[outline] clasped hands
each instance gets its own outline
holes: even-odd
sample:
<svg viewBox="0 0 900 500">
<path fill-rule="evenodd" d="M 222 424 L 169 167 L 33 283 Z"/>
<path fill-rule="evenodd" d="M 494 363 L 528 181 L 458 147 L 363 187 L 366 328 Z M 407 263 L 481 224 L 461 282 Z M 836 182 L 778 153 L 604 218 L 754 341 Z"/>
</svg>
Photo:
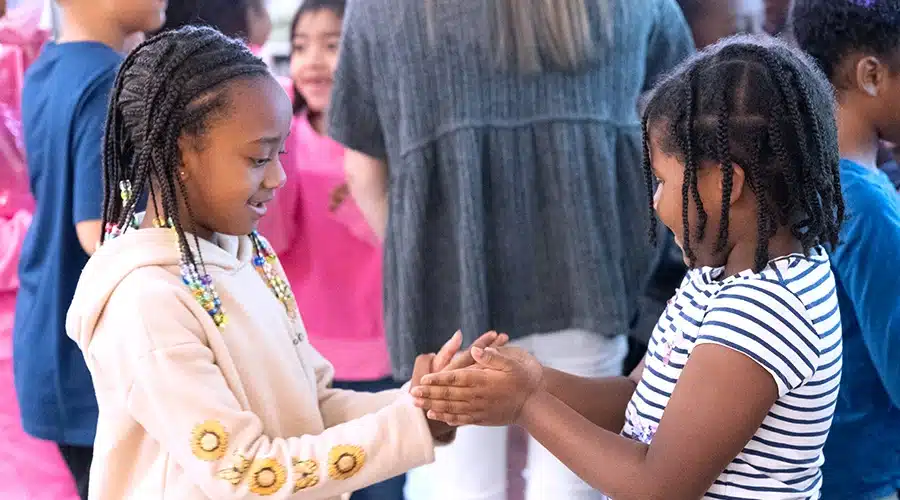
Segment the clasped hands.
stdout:
<svg viewBox="0 0 900 500">
<path fill-rule="evenodd" d="M 507 335 L 488 332 L 475 341 L 468 350 L 461 352 L 461 335 L 458 331 L 442 348 L 439 353 L 420 356 L 417 361 L 410 392 L 414 398 L 416 405 L 426 411 L 433 433 L 463 425 L 503 426 L 518 423 L 522 411 L 532 396 L 544 388 L 543 368 L 537 360 L 525 350 L 505 345 L 508 340 Z"/>
</svg>

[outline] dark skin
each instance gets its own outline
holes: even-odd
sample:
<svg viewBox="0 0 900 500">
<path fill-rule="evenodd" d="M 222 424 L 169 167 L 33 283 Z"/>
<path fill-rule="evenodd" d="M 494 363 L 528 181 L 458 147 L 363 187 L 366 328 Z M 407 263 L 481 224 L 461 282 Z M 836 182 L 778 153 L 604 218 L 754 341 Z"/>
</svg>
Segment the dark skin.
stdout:
<svg viewBox="0 0 900 500">
<path fill-rule="evenodd" d="M 210 240 L 214 234 L 245 235 L 256 229 L 261 216 L 253 204 L 264 204 L 273 199 L 276 190 L 285 184 L 286 176 L 280 157 L 290 128 L 292 113 L 290 100 L 274 77 L 268 75 L 241 79 L 229 83 L 223 94 L 227 102 L 226 111 L 210 118 L 206 132 L 200 138 L 184 134 L 180 137 L 181 165 L 178 173 L 185 184 L 187 198 L 191 212 L 179 195 L 179 219 L 185 223 L 185 229 L 200 238 Z M 161 200 L 150 204 L 141 227 L 151 227 Z"/>
<path fill-rule="evenodd" d="M 480 367 L 426 376 L 413 394 L 429 416 L 455 425 L 474 424 L 493 425 L 518 424 L 591 486 L 618 500 L 691 500 L 702 497 L 726 466 L 736 457 L 755 434 L 779 395 L 773 376 L 753 360 L 721 345 L 703 344 L 695 347 L 680 377 L 650 446 L 619 435 L 625 411 L 643 366 L 630 379 L 618 378 L 589 380 L 544 369 L 529 353 L 511 348 L 472 350 Z M 723 278 L 753 267 L 756 244 L 756 199 L 740 166 L 735 165 L 729 217 L 729 238 L 723 250 L 714 251 L 720 210 L 708 210 L 707 238 L 691 241 L 699 266 L 724 267 Z M 660 183 L 653 200 L 660 218 L 682 242 L 684 233 L 681 222 L 683 166 L 678 159 L 660 152 L 651 130 L 651 164 Z M 702 164 L 697 184 L 705 207 L 719 207 L 723 196 L 721 165 L 708 162 Z M 770 259 L 803 250 L 787 228 L 779 228 L 769 243 Z M 696 229 L 697 211 L 691 200 L 689 224 Z"/>
<path fill-rule="evenodd" d="M 896 70 L 900 61 L 900 54 L 881 56 L 875 54 L 855 53 L 847 56 L 837 69 L 834 83 L 838 90 L 838 104 L 837 113 L 839 148 L 842 156 L 859 164 L 875 169 L 878 164 L 877 159 L 882 139 L 896 144 L 900 142 L 900 74 Z"/>
<path fill-rule="evenodd" d="M 268 75 L 236 80 L 228 85 L 224 93 L 228 103 L 223 111 L 211 118 L 202 137 L 184 135 L 178 140 L 182 163 L 179 174 L 183 179 L 191 211 L 180 197 L 180 220 L 185 222 L 187 230 L 199 237 L 211 241 L 216 233 L 232 235 L 245 235 L 256 229 L 260 216 L 250 204 L 264 200 L 271 200 L 285 181 L 285 172 L 280 160 L 280 154 L 290 129 L 292 110 L 290 101 L 280 85 L 273 77 Z M 437 354 L 422 355 L 417 358 L 412 382 L 415 386 L 424 374 L 445 369 L 461 369 L 472 365 L 474 361 L 469 352 L 459 353 L 463 338 L 458 331 Z M 474 342 L 473 346 L 479 348 L 503 346 L 509 338 L 504 334 L 489 331 Z M 436 439 L 452 440 L 453 428 L 443 422 L 431 420 L 429 425 Z M 156 207 L 163 204 L 158 198 L 155 203 L 149 203 L 141 228 L 149 228 L 157 216 Z"/>
</svg>

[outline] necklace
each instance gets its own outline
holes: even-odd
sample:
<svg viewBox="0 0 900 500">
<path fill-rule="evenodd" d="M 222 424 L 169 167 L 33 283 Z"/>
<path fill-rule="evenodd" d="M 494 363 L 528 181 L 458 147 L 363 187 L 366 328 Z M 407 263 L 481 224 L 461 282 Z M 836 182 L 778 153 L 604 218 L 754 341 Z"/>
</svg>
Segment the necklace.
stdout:
<svg viewBox="0 0 900 500">
<path fill-rule="evenodd" d="M 278 272 L 274 265 L 279 262 L 277 256 L 271 248 L 260 236 L 256 230 L 250 233 L 249 237 L 254 247 L 254 256 L 252 260 L 254 267 L 276 297 L 283 305 L 289 317 L 294 318 L 297 310 L 296 302 L 291 289 L 287 282 Z"/>
<path fill-rule="evenodd" d="M 257 272 L 283 306 L 289 317 L 295 318 L 297 310 L 296 302 L 288 283 L 278 272 L 276 266 L 278 259 L 276 254 L 256 230 L 249 234 L 254 254 L 251 261 Z M 191 292 L 194 298 L 209 315 L 220 331 L 227 325 L 228 320 L 212 280 L 205 268 L 188 261 L 182 255 L 180 266 L 182 280 Z M 155 218 L 153 222 L 154 227 L 174 229 L 172 218 Z M 106 231 L 107 239 L 112 239 L 124 233 L 114 224 L 107 224 Z M 127 201 L 132 195 L 130 182 L 124 181 L 120 187 L 123 201 Z M 136 216 L 129 225 L 133 228 L 138 228 Z"/>
</svg>

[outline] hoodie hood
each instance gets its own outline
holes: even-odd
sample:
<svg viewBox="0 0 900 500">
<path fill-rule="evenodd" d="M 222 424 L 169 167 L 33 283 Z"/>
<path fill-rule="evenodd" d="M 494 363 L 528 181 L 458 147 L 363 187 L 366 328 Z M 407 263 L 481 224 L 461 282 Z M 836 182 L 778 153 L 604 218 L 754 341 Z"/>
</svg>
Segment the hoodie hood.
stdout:
<svg viewBox="0 0 900 500">
<path fill-rule="evenodd" d="M 66 329 L 68 336 L 76 342 L 82 351 L 86 352 L 94 333 L 95 328 L 112 294 L 121 282 L 133 271 L 147 266 L 174 267 L 173 273 L 180 274 L 181 253 L 173 230 L 164 228 L 149 228 L 129 231 L 116 238 L 105 242 L 89 260 L 81 275 L 67 316 Z M 208 272 L 213 275 L 223 272 L 232 272 L 251 262 L 254 250 L 249 237 L 215 235 L 213 241 L 199 240 L 199 251 Z M 197 256 L 197 245 L 192 236 L 188 235 L 189 243 Z"/>
</svg>

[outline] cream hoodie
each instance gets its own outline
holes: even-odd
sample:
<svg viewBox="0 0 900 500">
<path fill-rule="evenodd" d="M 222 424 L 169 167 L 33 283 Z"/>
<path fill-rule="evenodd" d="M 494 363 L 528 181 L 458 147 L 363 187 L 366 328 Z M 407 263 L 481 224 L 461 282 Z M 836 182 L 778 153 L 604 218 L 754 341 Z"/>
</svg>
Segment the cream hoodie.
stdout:
<svg viewBox="0 0 900 500">
<path fill-rule="evenodd" d="M 251 264 L 252 246 L 248 237 L 217 237 L 215 244 L 201 240 L 199 248 L 230 322 L 221 332 L 182 282 L 178 265 L 180 256 L 173 230 L 144 229 L 128 232 L 98 249 L 83 271 L 68 317 L 66 330 L 82 349 L 95 385 L 100 411 L 88 497 L 93 500 L 229 500 L 267 496 L 272 499 L 329 500 L 433 461 L 433 441 L 422 411 L 414 407 L 407 391 L 368 394 L 330 389 L 332 366 L 308 343 L 301 319 L 291 319 Z"/>
</svg>

